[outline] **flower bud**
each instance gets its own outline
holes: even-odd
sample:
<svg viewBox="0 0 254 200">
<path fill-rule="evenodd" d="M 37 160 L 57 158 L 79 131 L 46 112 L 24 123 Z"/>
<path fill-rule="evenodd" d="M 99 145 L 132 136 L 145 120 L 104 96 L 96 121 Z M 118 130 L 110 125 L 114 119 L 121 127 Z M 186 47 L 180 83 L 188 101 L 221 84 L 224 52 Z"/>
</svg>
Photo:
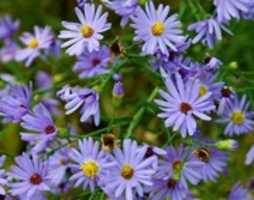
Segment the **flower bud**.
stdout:
<svg viewBox="0 0 254 200">
<path fill-rule="evenodd" d="M 213 145 L 215 146 L 215 147 L 221 150 L 234 150 L 238 148 L 238 142 L 235 140 L 231 139 L 228 139 L 219 141 Z"/>
</svg>

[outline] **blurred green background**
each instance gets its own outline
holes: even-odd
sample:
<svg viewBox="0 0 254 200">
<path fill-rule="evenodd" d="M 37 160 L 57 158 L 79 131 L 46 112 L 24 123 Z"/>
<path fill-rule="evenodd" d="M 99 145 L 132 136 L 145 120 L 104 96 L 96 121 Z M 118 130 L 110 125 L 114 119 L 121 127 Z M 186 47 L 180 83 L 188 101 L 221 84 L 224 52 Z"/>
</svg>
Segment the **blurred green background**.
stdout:
<svg viewBox="0 0 254 200">
<path fill-rule="evenodd" d="M 235 36 L 224 35 L 223 41 L 219 42 L 214 49 L 210 50 L 201 45 L 196 45 L 188 50 L 187 55 L 198 61 L 203 61 L 208 54 L 217 57 L 223 61 L 219 79 L 225 81 L 234 88 L 241 94 L 247 94 L 254 110 L 254 21 L 245 21 L 232 21 L 229 26 Z M 31 31 L 34 25 L 38 25 L 43 26 L 48 25 L 52 27 L 56 34 L 61 30 L 61 20 L 76 20 L 74 13 L 75 0 L 0 0 L 0 16 L 8 14 L 21 21 L 21 29 L 17 35 L 25 31 Z M 230 154 L 229 168 L 226 176 L 222 176 L 217 183 L 204 183 L 199 186 L 193 188 L 194 193 L 199 194 L 201 199 L 208 200 L 221 199 L 225 199 L 230 189 L 235 182 L 239 180 L 245 185 L 254 191 L 254 180 L 250 181 L 254 176 L 254 166 L 245 167 L 244 164 L 245 155 L 252 144 L 254 144 L 254 134 L 236 138 L 240 143 L 239 150 Z M 143 99 L 148 95 L 156 81 L 150 74 L 134 73 L 126 74 L 125 79 L 126 98 L 123 110 L 119 110 L 117 114 L 123 116 L 127 113 L 130 117 L 133 115 L 135 108 L 133 109 L 134 102 L 138 101 L 137 105 L 142 103 Z M 196 0 L 165 0 L 163 1 L 154 1 L 169 4 L 172 8 L 172 12 L 178 12 L 183 23 L 184 30 L 189 24 L 205 18 L 213 11 L 212 1 Z M 18 135 L 20 129 L 18 125 L 2 125 L 0 134 L 0 151 L 12 155 L 18 154 L 24 147 L 20 141 Z M 154 113 L 148 111 L 135 133 L 137 138 L 143 137 L 147 142 L 156 143 L 144 135 L 152 135 L 152 140 L 157 140 L 160 131 L 163 132 L 163 128 L 158 128 L 158 124 L 161 125 L 160 121 L 154 117 Z M 108 32 L 106 37 L 109 43 L 115 39 L 117 34 L 127 47 L 132 44 L 131 39 L 133 35 L 131 29 L 127 28 L 126 31 L 122 31 L 119 26 L 120 18 L 111 12 L 109 20 L 113 23 L 112 30 Z M 0 70 L 14 73 L 21 77 L 20 80 L 25 77 L 24 83 L 33 78 L 36 68 L 31 68 L 27 69 L 20 65 L 13 64 L 7 65 L 0 64 Z M 71 71 L 73 64 L 73 60 L 63 58 L 59 64 L 57 69 L 47 69 L 51 66 L 42 66 L 54 75 L 62 71 L 69 72 L 66 82 L 76 76 Z M 112 82 L 104 93 L 103 110 L 109 117 L 112 111 L 110 97 L 107 98 L 111 92 Z M 212 125 L 204 128 L 208 135 L 216 138 L 221 137 L 223 128 Z M 142 67 L 142 63 L 134 62 L 130 69 L 135 68 L 138 72 Z M 176 143 L 180 142 L 180 138 L 176 138 Z M 58 123 L 64 125 L 66 121 Z M 201 12 L 199 5 L 203 7 Z"/>
</svg>

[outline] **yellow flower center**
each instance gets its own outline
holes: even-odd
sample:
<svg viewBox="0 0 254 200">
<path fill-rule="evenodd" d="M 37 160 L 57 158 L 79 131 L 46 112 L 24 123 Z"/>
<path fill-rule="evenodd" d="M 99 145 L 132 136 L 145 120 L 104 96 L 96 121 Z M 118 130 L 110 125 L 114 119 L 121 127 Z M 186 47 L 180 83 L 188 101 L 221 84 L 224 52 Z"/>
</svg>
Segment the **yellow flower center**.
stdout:
<svg viewBox="0 0 254 200">
<path fill-rule="evenodd" d="M 128 180 L 132 178 L 134 174 L 134 170 L 130 165 L 126 164 L 124 165 L 123 166 L 121 172 L 121 176 L 126 179 Z"/>
<path fill-rule="evenodd" d="M 29 41 L 27 46 L 30 48 L 33 48 L 34 49 L 38 47 L 39 45 L 39 41 L 36 39 L 34 38 Z"/>
<path fill-rule="evenodd" d="M 92 37 L 94 33 L 94 29 L 90 26 L 86 24 L 82 26 L 80 30 L 82 36 L 86 38 L 88 38 Z"/>
<path fill-rule="evenodd" d="M 207 87 L 203 86 L 200 86 L 199 91 L 199 96 L 201 97 L 205 95 L 208 91 Z"/>
<path fill-rule="evenodd" d="M 94 161 L 88 161 L 84 162 L 83 164 L 81 164 L 80 168 L 83 172 L 86 177 L 92 178 L 98 175 L 99 173 L 99 169 L 100 171 L 98 164 Z"/>
<path fill-rule="evenodd" d="M 153 35 L 156 36 L 161 36 L 162 34 L 165 30 L 165 26 L 162 22 L 158 21 L 152 26 L 151 30 Z"/>
<path fill-rule="evenodd" d="M 235 111 L 237 112 L 233 112 L 231 118 L 232 122 L 235 124 L 239 125 L 243 123 L 245 119 L 245 114 L 244 113 L 240 111 Z"/>
</svg>

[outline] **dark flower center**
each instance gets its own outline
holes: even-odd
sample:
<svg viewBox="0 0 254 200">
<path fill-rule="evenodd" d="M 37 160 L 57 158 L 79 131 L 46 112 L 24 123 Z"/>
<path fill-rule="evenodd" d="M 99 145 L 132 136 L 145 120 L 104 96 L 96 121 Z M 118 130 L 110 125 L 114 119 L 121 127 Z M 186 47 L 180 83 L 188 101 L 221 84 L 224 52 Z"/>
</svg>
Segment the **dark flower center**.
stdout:
<svg viewBox="0 0 254 200">
<path fill-rule="evenodd" d="M 204 61 L 205 64 L 207 64 L 211 61 L 212 57 L 211 56 L 207 56 Z"/>
<path fill-rule="evenodd" d="M 208 162 L 211 155 L 210 151 L 208 149 L 204 148 L 200 148 L 196 150 L 192 153 L 198 158 L 198 159 L 204 162 Z"/>
<path fill-rule="evenodd" d="M 175 160 L 172 165 L 174 170 L 180 170 L 182 166 L 182 161 L 180 160 Z"/>
<path fill-rule="evenodd" d="M 4 195 L 0 195 L 0 200 L 5 200 L 6 196 Z"/>
<path fill-rule="evenodd" d="M 170 189 L 174 189 L 176 187 L 177 181 L 173 179 L 169 179 L 167 183 L 167 187 Z"/>
<path fill-rule="evenodd" d="M 43 181 L 41 176 L 37 173 L 34 173 L 30 178 L 30 182 L 35 185 L 40 185 L 38 184 L 42 183 L 42 181 Z"/>
<path fill-rule="evenodd" d="M 121 52 L 121 48 L 118 42 L 114 42 L 111 46 L 110 48 L 112 53 L 116 55 L 119 55 Z"/>
<path fill-rule="evenodd" d="M 51 125 L 49 125 L 44 129 L 46 134 L 51 134 L 55 132 L 55 127 Z"/>
<path fill-rule="evenodd" d="M 107 135 L 103 137 L 103 143 L 106 147 L 107 146 L 113 147 L 115 142 L 115 139 L 113 135 Z"/>
<path fill-rule="evenodd" d="M 231 89 L 228 87 L 226 86 L 222 88 L 221 91 L 222 96 L 227 98 L 230 97 L 230 96 L 232 93 Z"/>
<path fill-rule="evenodd" d="M 180 107 L 180 111 L 183 113 L 187 114 L 188 112 L 188 111 L 192 110 L 192 108 L 190 104 L 185 102 L 181 103 Z"/>
<path fill-rule="evenodd" d="M 146 153 L 145 154 L 145 158 L 148 158 L 154 155 L 154 152 L 152 147 L 148 147 Z"/>
<path fill-rule="evenodd" d="M 121 176 L 126 179 L 128 180 L 132 178 L 134 174 L 134 169 L 132 168 L 133 167 L 127 164 L 123 165 L 123 166 L 121 170 Z"/>
<path fill-rule="evenodd" d="M 95 57 L 92 61 L 92 66 L 94 66 L 94 67 L 101 63 L 101 60 L 96 58 Z"/>
</svg>

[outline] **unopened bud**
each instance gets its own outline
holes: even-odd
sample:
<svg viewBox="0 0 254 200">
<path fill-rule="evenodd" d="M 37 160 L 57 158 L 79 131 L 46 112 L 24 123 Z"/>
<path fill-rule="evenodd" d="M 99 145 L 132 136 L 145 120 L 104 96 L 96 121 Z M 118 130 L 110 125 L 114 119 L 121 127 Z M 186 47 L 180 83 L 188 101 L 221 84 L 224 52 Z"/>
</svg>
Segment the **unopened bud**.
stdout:
<svg viewBox="0 0 254 200">
<path fill-rule="evenodd" d="M 234 150 L 238 148 L 238 142 L 235 140 L 231 139 L 228 139 L 219 141 L 213 145 L 215 146 L 215 147 L 221 150 Z"/>
</svg>

